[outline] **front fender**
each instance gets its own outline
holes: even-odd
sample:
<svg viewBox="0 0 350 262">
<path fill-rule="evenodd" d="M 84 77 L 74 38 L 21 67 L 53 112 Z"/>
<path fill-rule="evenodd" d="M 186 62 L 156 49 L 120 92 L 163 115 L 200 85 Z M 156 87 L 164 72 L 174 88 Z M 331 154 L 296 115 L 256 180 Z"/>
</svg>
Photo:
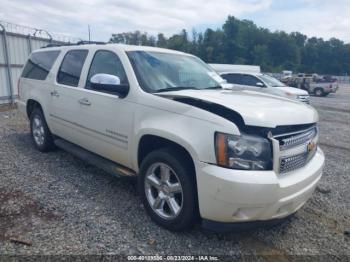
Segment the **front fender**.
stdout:
<svg viewBox="0 0 350 262">
<path fill-rule="evenodd" d="M 154 128 L 148 127 L 150 128 L 145 128 L 139 131 L 135 138 L 136 143 L 135 144 L 135 148 L 131 151 L 134 152 L 138 152 L 139 145 L 141 140 L 143 136 L 147 135 L 151 135 L 159 137 L 165 139 L 169 140 L 181 146 L 187 150 L 195 163 L 198 159 L 198 155 L 194 147 L 185 139 L 179 136 L 165 130 L 162 130 L 158 128 Z M 134 169 L 138 171 L 138 154 L 136 153 L 134 154 L 133 155 L 133 163 Z"/>
<path fill-rule="evenodd" d="M 135 117 L 134 141 L 133 141 L 130 152 L 135 152 L 131 154 L 133 167 L 135 171 L 138 171 L 138 156 L 137 154 L 140 141 L 144 135 L 154 135 L 171 141 L 181 146 L 187 150 L 195 163 L 199 161 L 210 163 L 216 163 L 216 158 L 215 154 L 214 141 L 215 132 L 230 132 L 232 129 L 232 123 L 229 127 L 212 123 L 204 120 L 195 118 L 179 114 L 160 111 L 153 114 L 143 113 Z"/>
</svg>

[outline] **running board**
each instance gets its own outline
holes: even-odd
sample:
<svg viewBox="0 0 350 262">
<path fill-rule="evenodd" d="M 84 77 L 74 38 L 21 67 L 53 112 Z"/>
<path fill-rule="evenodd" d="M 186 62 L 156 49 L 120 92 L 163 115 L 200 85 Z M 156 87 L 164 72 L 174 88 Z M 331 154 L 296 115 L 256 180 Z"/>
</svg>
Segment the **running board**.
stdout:
<svg viewBox="0 0 350 262">
<path fill-rule="evenodd" d="M 137 173 L 127 168 L 117 164 L 109 160 L 91 152 L 81 147 L 62 139 L 55 139 L 54 142 L 57 147 L 63 150 L 68 152 L 86 162 L 101 169 L 110 174 L 117 177 L 135 177 Z"/>
</svg>

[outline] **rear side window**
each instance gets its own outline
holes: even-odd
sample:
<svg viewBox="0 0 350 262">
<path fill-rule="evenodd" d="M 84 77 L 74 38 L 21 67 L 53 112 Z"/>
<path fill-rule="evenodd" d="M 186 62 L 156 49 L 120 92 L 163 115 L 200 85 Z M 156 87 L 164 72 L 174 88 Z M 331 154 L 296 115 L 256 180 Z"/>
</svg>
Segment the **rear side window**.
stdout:
<svg viewBox="0 0 350 262">
<path fill-rule="evenodd" d="M 77 87 L 78 85 L 81 73 L 86 57 L 88 53 L 88 50 L 73 50 L 68 52 L 67 53 L 63 60 L 57 75 L 57 82 L 61 84 Z"/>
<path fill-rule="evenodd" d="M 32 54 L 28 60 L 23 70 L 21 77 L 26 78 L 38 80 L 45 80 L 60 52 L 61 51 L 45 51 L 43 52 L 37 52 Z"/>
<path fill-rule="evenodd" d="M 239 74 L 224 74 L 220 76 L 225 79 L 228 83 L 237 84 L 241 84 L 241 75 Z"/>
</svg>

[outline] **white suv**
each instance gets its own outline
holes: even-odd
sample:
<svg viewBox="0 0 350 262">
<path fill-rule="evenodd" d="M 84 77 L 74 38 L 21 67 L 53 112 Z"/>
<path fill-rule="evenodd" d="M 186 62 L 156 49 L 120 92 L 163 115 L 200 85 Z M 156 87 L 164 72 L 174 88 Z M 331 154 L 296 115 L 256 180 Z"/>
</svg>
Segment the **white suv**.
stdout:
<svg viewBox="0 0 350 262">
<path fill-rule="evenodd" d="M 300 101 L 309 104 L 310 102 L 310 97 L 307 91 L 292 87 L 286 85 L 277 79 L 269 75 L 260 72 L 260 67 L 256 66 L 233 65 L 217 64 L 210 64 L 211 67 L 220 74 L 221 77 L 225 79 L 228 83 L 233 84 L 235 88 L 237 88 L 276 95 Z M 243 70 L 238 70 L 241 66 Z"/>
<path fill-rule="evenodd" d="M 218 230 L 232 227 L 252 224 L 246 222 L 277 221 L 296 212 L 311 196 L 322 174 L 324 155 L 318 146 L 317 113 L 312 107 L 292 100 L 256 92 L 227 90 L 223 88 L 225 81 L 207 65 L 195 56 L 175 51 L 150 47 L 110 44 L 91 44 L 43 48 L 32 53 L 23 70 L 19 83 L 19 107 L 30 119 L 31 134 L 36 148 L 41 151 L 48 151 L 56 145 L 117 176 L 137 176 L 140 195 L 147 212 L 156 223 L 170 230 L 182 230 L 194 224 L 199 218 L 204 227 Z"/>
</svg>

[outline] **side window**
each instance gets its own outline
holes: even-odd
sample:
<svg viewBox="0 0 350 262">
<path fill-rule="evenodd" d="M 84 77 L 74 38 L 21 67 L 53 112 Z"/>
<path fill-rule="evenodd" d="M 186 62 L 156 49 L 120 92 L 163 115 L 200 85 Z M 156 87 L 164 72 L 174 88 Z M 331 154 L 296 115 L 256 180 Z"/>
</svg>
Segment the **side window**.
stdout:
<svg viewBox="0 0 350 262">
<path fill-rule="evenodd" d="M 37 52 L 32 54 L 28 60 L 23 70 L 21 77 L 26 78 L 40 80 L 45 80 L 50 71 L 60 52 L 61 51 L 46 51 L 42 52 Z"/>
<path fill-rule="evenodd" d="M 224 75 L 220 75 L 226 80 L 227 80 L 228 83 L 237 84 L 241 84 L 241 75 L 239 74 L 222 74 Z"/>
<path fill-rule="evenodd" d="M 262 81 L 260 81 L 260 80 L 253 76 L 249 75 L 242 75 L 242 85 L 252 86 L 256 86 L 257 83 Z"/>
<path fill-rule="evenodd" d="M 100 73 L 113 75 L 119 77 L 121 85 L 128 85 L 128 81 L 122 64 L 118 56 L 114 53 L 110 51 L 102 50 L 96 52 L 92 61 L 89 71 L 86 84 L 86 88 L 91 89 L 91 83 L 90 81 L 93 76 Z"/>
<path fill-rule="evenodd" d="M 57 82 L 61 84 L 72 86 L 78 86 L 79 81 L 82 69 L 83 66 L 88 52 L 87 50 L 73 50 L 68 52 L 67 53 L 63 60 L 57 75 Z"/>
</svg>

